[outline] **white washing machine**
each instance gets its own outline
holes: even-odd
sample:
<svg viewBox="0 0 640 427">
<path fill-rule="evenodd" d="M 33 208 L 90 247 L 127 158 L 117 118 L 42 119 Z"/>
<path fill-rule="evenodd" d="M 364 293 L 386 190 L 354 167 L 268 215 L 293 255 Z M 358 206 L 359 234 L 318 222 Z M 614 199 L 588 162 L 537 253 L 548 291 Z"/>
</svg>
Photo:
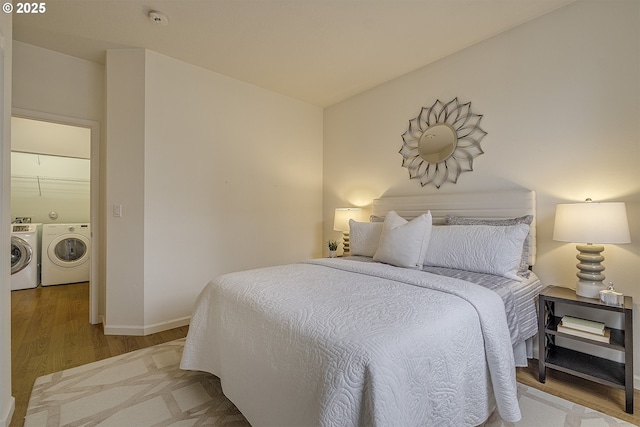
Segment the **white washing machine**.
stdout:
<svg viewBox="0 0 640 427">
<path fill-rule="evenodd" d="M 39 262 L 40 253 L 39 238 L 39 230 L 41 224 L 20 223 L 22 224 L 11 224 L 11 290 L 17 290 L 28 289 L 38 287 L 40 275 Z"/>
<path fill-rule="evenodd" d="M 41 282 L 42 286 L 76 283 L 89 281 L 90 275 L 90 245 L 91 233 L 89 224 L 44 224 L 42 228 L 42 255 Z"/>
</svg>

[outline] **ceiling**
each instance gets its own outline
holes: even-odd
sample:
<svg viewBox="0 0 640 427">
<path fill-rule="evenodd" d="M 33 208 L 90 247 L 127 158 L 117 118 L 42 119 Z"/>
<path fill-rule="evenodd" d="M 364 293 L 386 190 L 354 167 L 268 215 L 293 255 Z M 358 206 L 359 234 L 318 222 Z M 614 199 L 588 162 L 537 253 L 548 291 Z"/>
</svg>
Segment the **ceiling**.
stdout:
<svg viewBox="0 0 640 427">
<path fill-rule="evenodd" d="M 45 14 L 13 14 L 13 39 L 103 64 L 106 50 L 133 47 L 144 48 L 319 106 L 328 106 L 409 72 L 570 3 L 574 0 L 47 0 Z M 154 24 L 148 16 L 150 10 L 163 12 L 168 18 L 168 25 Z"/>
</svg>

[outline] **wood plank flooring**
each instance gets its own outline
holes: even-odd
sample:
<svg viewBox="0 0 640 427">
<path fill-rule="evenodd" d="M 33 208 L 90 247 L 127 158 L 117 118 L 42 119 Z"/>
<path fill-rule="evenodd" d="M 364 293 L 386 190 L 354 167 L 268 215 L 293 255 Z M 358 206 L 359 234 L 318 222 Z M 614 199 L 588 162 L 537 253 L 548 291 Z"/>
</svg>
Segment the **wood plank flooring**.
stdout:
<svg viewBox="0 0 640 427">
<path fill-rule="evenodd" d="M 640 426 L 640 392 L 637 388 L 634 392 L 634 414 L 626 414 L 625 409 L 625 395 L 624 390 L 606 386 L 561 372 L 550 369 L 546 370 L 546 382 L 543 384 L 538 381 L 538 360 L 530 360 L 528 368 L 517 368 L 517 378 L 518 382 L 570 401 L 574 402 L 636 425 Z"/>
<path fill-rule="evenodd" d="M 33 383 L 37 377 L 139 349 L 184 337 L 188 330 L 188 326 L 142 337 L 124 336 L 105 336 L 101 325 L 89 325 L 89 292 L 88 283 L 68 285 L 43 287 L 12 292 L 12 385 L 13 395 L 16 399 L 16 407 L 11 426 L 22 427 Z M 518 368 L 517 377 L 519 382 L 546 392 L 597 410 L 640 426 L 640 392 L 636 389 L 634 415 L 624 413 L 624 391 L 601 385 L 548 369 L 546 384 L 537 382 L 537 360 L 533 360 L 528 368 Z"/>
<path fill-rule="evenodd" d="M 187 336 L 188 327 L 182 327 L 146 336 L 105 336 L 101 325 L 90 325 L 89 320 L 89 290 L 88 283 L 41 287 L 12 292 L 12 393 L 16 400 L 16 407 L 10 426 L 17 427 L 22 426 L 34 380 L 40 376 L 96 361 Z"/>
</svg>

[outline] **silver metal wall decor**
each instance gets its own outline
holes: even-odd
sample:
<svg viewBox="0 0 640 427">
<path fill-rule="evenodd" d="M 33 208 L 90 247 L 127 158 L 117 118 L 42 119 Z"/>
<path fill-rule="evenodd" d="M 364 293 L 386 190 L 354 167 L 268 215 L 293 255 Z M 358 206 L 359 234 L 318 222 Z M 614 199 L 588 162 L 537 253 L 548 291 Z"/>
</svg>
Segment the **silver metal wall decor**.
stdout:
<svg viewBox="0 0 640 427">
<path fill-rule="evenodd" d="M 411 179 L 418 179 L 422 186 L 433 184 L 438 188 L 447 181 L 456 183 L 460 173 L 473 170 L 473 159 L 484 153 L 481 148 L 480 143 L 487 133 L 480 128 L 480 123 L 482 116 L 471 112 L 471 103 L 459 104 L 457 97 L 445 104 L 438 100 L 430 107 L 423 107 L 418 117 L 411 119 L 407 130 L 402 136 L 404 142 L 399 152 L 403 157 L 402 166 L 407 168 Z"/>
</svg>

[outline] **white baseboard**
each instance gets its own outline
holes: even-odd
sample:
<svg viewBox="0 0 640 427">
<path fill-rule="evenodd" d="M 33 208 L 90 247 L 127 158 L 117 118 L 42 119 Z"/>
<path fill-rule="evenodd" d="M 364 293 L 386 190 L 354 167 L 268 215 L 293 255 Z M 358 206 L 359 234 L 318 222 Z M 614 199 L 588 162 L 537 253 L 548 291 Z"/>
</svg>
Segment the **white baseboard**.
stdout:
<svg viewBox="0 0 640 427">
<path fill-rule="evenodd" d="M 138 336 L 144 336 L 144 328 L 135 326 L 123 325 L 110 325 L 103 322 L 103 331 L 105 335 L 115 335 Z"/>
<path fill-rule="evenodd" d="M 191 317 L 180 318 L 151 325 L 140 326 L 128 325 L 112 325 L 108 323 L 103 316 L 102 322 L 105 335 L 120 335 L 143 336 L 175 328 L 184 326 L 189 324 Z"/>
<path fill-rule="evenodd" d="M 191 318 L 190 316 L 178 319 L 175 319 L 171 321 L 158 323 L 157 324 L 145 326 L 144 331 L 144 335 L 147 335 L 167 330 L 184 326 L 189 325 Z"/>
<path fill-rule="evenodd" d="M 15 398 L 11 395 L 4 410 L 0 415 L 0 427 L 8 427 L 13 424 L 11 423 L 15 408 Z"/>
</svg>

